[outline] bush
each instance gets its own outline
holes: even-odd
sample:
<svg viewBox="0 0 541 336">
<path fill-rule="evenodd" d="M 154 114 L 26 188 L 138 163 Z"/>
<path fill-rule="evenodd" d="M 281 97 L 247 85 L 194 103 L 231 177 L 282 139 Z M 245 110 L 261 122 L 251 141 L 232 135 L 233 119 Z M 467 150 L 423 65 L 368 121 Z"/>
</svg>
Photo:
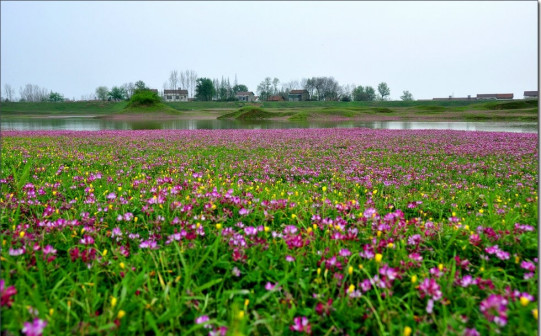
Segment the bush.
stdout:
<svg viewBox="0 0 541 336">
<path fill-rule="evenodd" d="M 139 90 L 132 96 L 128 105 L 129 107 L 144 106 L 151 106 L 157 104 L 161 102 L 161 98 L 159 97 L 157 93 L 149 90 Z"/>
</svg>

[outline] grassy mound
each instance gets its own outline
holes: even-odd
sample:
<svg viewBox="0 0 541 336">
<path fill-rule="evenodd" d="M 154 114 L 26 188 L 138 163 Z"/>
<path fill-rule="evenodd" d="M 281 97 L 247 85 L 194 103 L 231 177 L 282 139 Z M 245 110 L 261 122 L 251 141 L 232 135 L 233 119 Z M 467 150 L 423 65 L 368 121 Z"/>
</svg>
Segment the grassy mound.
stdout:
<svg viewBox="0 0 541 336">
<path fill-rule="evenodd" d="M 484 105 L 487 109 L 492 110 L 499 110 L 518 109 L 522 109 L 533 108 L 538 106 L 538 100 L 522 100 L 520 101 L 497 102 L 493 102 L 485 103 Z"/>
<path fill-rule="evenodd" d="M 438 105 L 418 105 L 420 106 L 415 106 L 411 108 L 419 111 L 438 112 L 442 112 L 446 110 L 446 107 Z"/>
<path fill-rule="evenodd" d="M 149 90 L 142 90 L 135 93 L 131 98 L 129 102 L 126 106 L 122 112 L 144 113 L 153 112 L 157 112 L 178 113 L 178 111 L 173 108 L 166 105 L 162 103 L 161 99 L 157 93 Z"/>
<path fill-rule="evenodd" d="M 278 116 L 276 113 L 272 113 L 265 110 L 257 106 L 245 106 L 236 111 L 231 113 L 225 114 L 216 119 L 228 119 L 249 120 L 266 119 Z"/>
</svg>

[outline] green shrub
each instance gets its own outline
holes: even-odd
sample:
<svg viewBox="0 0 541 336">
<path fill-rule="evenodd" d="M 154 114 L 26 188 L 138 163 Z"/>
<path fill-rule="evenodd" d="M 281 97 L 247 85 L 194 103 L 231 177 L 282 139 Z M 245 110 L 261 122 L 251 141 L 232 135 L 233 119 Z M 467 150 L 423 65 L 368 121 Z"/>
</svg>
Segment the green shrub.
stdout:
<svg viewBox="0 0 541 336">
<path fill-rule="evenodd" d="M 135 93 L 131 98 L 129 102 L 128 107 L 147 106 L 151 106 L 157 104 L 161 102 L 161 98 L 159 97 L 157 93 L 149 90 L 140 90 Z"/>
</svg>

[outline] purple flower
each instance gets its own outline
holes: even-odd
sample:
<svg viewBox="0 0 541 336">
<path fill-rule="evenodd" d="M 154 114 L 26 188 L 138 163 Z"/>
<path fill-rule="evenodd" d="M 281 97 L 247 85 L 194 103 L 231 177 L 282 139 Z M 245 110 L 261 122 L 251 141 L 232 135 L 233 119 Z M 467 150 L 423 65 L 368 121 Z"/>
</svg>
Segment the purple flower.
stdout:
<svg viewBox="0 0 541 336">
<path fill-rule="evenodd" d="M 208 321 L 209 319 L 210 318 L 206 315 L 202 315 L 204 316 L 197 317 L 195 320 L 196 325 L 197 324 L 201 324 Z"/>
<path fill-rule="evenodd" d="M 303 316 L 302 317 L 298 317 L 294 318 L 294 324 L 290 326 L 290 330 L 299 332 L 303 332 L 309 334 L 311 334 L 311 326 L 307 317 Z"/>
<path fill-rule="evenodd" d="M 109 193 L 106 197 L 108 200 L 112 200 L 116 199 L 117 196 L 116 195 L 114 192 Z"/>
<path fill-rule="evenodd" d="M 90 245 L 94 243 L 94 239 L 90 236 L 89 235 L 85 235 L 80 241 L 81 244 L 86 245 Z"/>
<path fill-rule="evenodd" d="M 526 261 L 522 261 L 520 265 L 521 267 L 522 268 L 526 270 L 531 272 L 535 272 L 536 266 L 532 262 Z"/>
<path fill-rule="evenodd" d="M 240 270 L 235 266 L 232 270 L 233 275 L 237 277 L 239 277 L 241 274 Z"/>
<path fill-rule="evenodd" d="M 289 255 L 288 254 L 285 258 L 286 261 L 290 262 L 294 262 L 295 260 L 295 258 L 293 256 Z"/>
<path fill-rule="evenodd" d="M 13 300 L 12 296 L 14 296 L 17 292 L 16 288 L 14 286 L 10 286 L 6 288 L 5 287 L 5 281 L 4 279 L 0 279 L 0 293 L 1 297 L 0 302 L 0 306 L 6 306 L 6 304 L 9 308 L 13 304 Z"/>
<path fill-rule="evenodd" d="M 44 255 L 51 254 L 56 254 L 57 252 L 58 251 L 51 246 L 52 245 L 46 245 L 43 249 L 43 250 Z"/>
<path fill-rule="evenodd" d="M 139 246 L 139 248 L 144 249 L 142 248 L 158 249 L 159 247 L 156 242 L 157 241 L 149 240 L 145 240 L 147 241 L 142 241 Z"/>
<path fill-rule="evenodd" d="M 480 310 L 487 319 L 488 321 L 493 322 L 500 326 L 505 326 L 507 322 L 507 307 L 508 301 L 503 296 L 499 295 L 491 294 L 488 298 L 482 301 L 480 305 Z"/>
<path fill-rule="evenodd" d="M 17 256 L 21 255 L 25 253 L 25 248 L 23 247 L 17 249 L 9 248 L 8 254 L 11 256 Z"/>
<path fill-rule="evenodd" d="M 480 333 L 474 328 L 471 329 L 467 328 L 464 331 L 464 332 L 463 336 L 480 336 Z"/>
<path fill-rule="evenodd" d="M 244 208 L 241 208 L 239 211 L 239 215 L 244 216 L 244 215 L 248 215 L 250 211 Z"/>
<path fill-rule="evenodd" d="M 441 290 L 439 285 L 435 280 L 430 278 L 425 278 L 419 287 L 421 298 L 424 298 L 425 295 L 430 297 L 434 299 L 435 300 L 439 300 L 442 296 Z"/>
<path fill-rule="evenodd" d="M 280 290 L 281 287 L 276 288 L 276 285 L 277 287 L 278 283 L 273 284 L 269 282 L 267 282 L 265 286 L 265 288 L 267 291 L 276 290 L 274 289 L 279 290 Z"/>
<path fill-rule="evenodd" d="M 47 324 L 47 322 L 43 320 L 39 319 L 34 319 L 33 322 L 25 322 L 22 331 L 26 336 L 38 336 L 42 335 L 43 331 Z"/>
<path fill-rule="evenodd" d="M 369 291 L 371 287 L 371 283 L 370 279 L 364 279 L 360 284 L 360 286 L 363 292 L 365 292 Z"/>
<path fill-rule="evenodd" d="M 364 211 L 363 216 L 366 218 L 372 218 L 376 216 L 377 214 L 377 213 L 376 209 L 372 208 L 368 208 Z"/>
<path fill-rule="evenodd" d="M 296 226 L 292 225 L 287 225 L 284 229 L 284 234 L 293 235 L 296 233 L 297 233 L 298 229 Z"/>
<path fill-rule="evenodd" d="M 427 303 L 426 311 L 429 315 L 430 314 L 433 312 L 434 301 L 433 299 L 429 299 Z"/>
<path fill-rule="evenodd" d="M 256 235 L 258 231 L 257 228 L 250 226 L 244 228 L 244 231 L 247 236 L 251 236 Z"/>
<path fill-rule="evenodd" d="M 343 257 L 347 257 L 351 255 L 351 252 L 347 249 L 344 248 L 339 251 L 339 255 Z"/>
<path fill-rule="evenodd" d="M 423 259 L 423 257 L 418 253 L 414 252 L 414 253 L 409 254 L 409 258 L 415 261 L 422 261 Z"/>
<path fill-rule="evenodd" d="M 468 286 L 473 284 L 473 279 L 471 275 L 465 275 L 459 282 L 460 286 L 464 287 L 468 287 Z"/>
</svg>

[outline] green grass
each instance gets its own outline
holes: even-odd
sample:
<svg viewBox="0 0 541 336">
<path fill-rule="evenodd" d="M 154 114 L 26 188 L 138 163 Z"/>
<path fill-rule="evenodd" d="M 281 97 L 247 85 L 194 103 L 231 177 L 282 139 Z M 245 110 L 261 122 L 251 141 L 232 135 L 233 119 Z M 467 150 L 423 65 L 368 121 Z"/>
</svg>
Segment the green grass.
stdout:
<svg viewBox="0 0 541 336">
<path fill-rule="evenodd" d="M 372 116 L 390 116 L 403 119 L 413 119 L 425 116 L 453 120 L 499 120 L 536 121 L 538 112 L 538 100 L 518 100 L 509 101 L 470 102 L 466 101 L 420 101 L 404 102 L 400 101 L 374 102 L 320 102 L 316 101 L 294 102 L 269 102 L 255 103 L 233 102 L 181 102 L 167 103 L 151 108 L 142 109 L 127 107 L 127 102 L 106 102 L 94 101 L 90 102 L 34 103 L 0 103 L 0 108 L 3 117 L 33 115 L 107 115 L 124 112 L 133 113 L 142 113 L 163 112 L 167 113 L 188 112 L 195 120 L 199 114 L 209 117 L 224 115 L 223 118 L 232 118 L 249 119 L 289 117 L 290 120 L 300 121 L 305 120 L 338 117 L 350 118 Z M 250 115 L 242 108 L 260 107 L 264 113 Z"/>
<path fill-rule="evenodd" d="M 7 335 L 19 335 L 24 324 L 38 318 L 48 323 L 43 335 L 208 335 L 205 325 L 228 327 L 228 335 L 306 335 L 290 330 L 296 318 L 307 317 L 313 335 L 403 335 L 406 327 L 413 329 L 412 335 L 463 335 L 466 328 L 474 328 L 482 335 L 529 335 L 537 333 L 537 300 L 521 300 L 510 293 L 538 295 L 538 215 L 538 135 L 530 134 L 448 131 L 406 131 L 351 129 L 297 130 L 189 130 L 70 132 L 3 132 L 2 143 L 0 206 L 2 280 L 17 291 L 1 306 L 1 329 Z M 483 302 L 494 295 L 506 297 L 507 324 L 499 327 L 480 311 Z M 424 294 L 421 285 L 431 278 L 442 295 L 434 300 L 434 312 L 427 312 L 428 299 L 437 293 Z M 536 274 L 527 280 L 521 262 L 532 262 Z M 496 245 L 510 255 L 501 257 L 486 251 Z M 458 281 L 469 276 L 483 282 L 462 286 Z M 43 250 L 48 244 L 56 250 L 51 261 Z M 154 250 L 140 244 L 151 240 L 158 244 Z M 209 321 L 198 325 L 195 320 L 208 315 Z M 9 251 L 24 247 L 20 256 Z M 268 283 L 277 285 L 274 290 L 266 288 Z M 317 310 L 327 304 L 327 312 Z"/>
</svg>

